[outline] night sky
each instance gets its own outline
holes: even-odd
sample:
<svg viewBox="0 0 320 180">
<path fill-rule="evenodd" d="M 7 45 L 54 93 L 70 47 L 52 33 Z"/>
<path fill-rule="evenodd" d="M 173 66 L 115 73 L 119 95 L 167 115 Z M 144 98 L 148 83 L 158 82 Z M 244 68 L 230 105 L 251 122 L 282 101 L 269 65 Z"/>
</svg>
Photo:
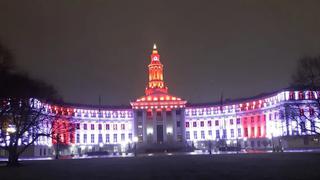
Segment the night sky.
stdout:
<svg viewBox="0 0 320 180">
<path fill-rule="evenodd" d="M 248 97 L 262 93 L 274 91 L 288 86 L 297 61 L 300 57 L 308 55 L 314 56 L 320 54 L 320 1 L 305 0 L 243 1 L 172 1 L 151 0 L 145 1 L 120 1 L 96 1 L 88 0 L 68 1 L 64 0 L 58 1 L 34 0 L 28 1 L 0 0 L 0 41 L 15 53 L 17 66 L 35 78 L 41 79 L 54 85 L 67 103 L 98 104 L 98 96 L 102 95 L 102 103 L 106 105 L 128 105 L 130 101 L 143 95 L 147 79 L 147 67 L 153 43 L 157 43 L 162 62 L 165 68 L 165 80 L 169 88 L 169 92 L 193 103 L 210 102 L 219 100 L 222 91 L 225 98 L 235 98 Z"/>
</svg>

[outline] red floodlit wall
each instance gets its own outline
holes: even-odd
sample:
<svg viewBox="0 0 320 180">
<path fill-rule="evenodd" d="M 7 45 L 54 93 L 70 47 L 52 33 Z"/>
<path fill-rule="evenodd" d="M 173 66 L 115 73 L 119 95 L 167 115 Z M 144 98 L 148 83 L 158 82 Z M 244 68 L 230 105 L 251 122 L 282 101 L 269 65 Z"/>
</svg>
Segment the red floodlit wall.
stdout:
<svg viewBox="0 0 320 180">
<path fill-rule="evenodd" d="M 75 143 L 75 125 L 71 123 L 67 120 L 63 119 L 59 119 L 59 120 L 54 121 L 53 125 L 52 136 L 52 142 L 53 144 L 57 144 L 59 138 L 60 145 L 61 144 L 69 145 Z"/>
<path fill-rule="evenodd" d="M 266 137 L 266 115 L 262 113 L 258 114 L 257 114 L 250 116 L 243 116 L 241 120 L 242 124 L 243 132 L 243 136 L 247 138 L 262 138 Z"/>
</svg>

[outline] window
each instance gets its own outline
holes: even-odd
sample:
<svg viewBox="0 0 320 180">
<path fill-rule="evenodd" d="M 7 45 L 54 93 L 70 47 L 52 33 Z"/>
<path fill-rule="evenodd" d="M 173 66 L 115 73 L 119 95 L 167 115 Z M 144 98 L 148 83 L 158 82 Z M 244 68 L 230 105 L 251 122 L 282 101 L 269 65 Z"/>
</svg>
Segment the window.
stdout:
<svg viewBox="0 0 320 180">
<path fill-rule="evenodd" d="M 113 142 L 116 143 L 117 143 L 117 134 L 114 134 L 113 137 Z"/>
<path fill-rule="evenodd" d="M 189 122 L 186 122 L 185 127 L 188 128 L 189 128 Z"/>
<path fill-rule="evenodd" d="M 125 141 L 125 134 L 123 132 L 121 135 L 121 140 L 122 142 Z"/>
<path fill-rule="evenodd" d="M 87 130 L 87 124 L 83 124 L 83 129 L 86 130 Z"/>
<path fill-rule="evenodd" d="M 117 130 L 117 124 L 113 124 L 113 130 Z"/>
<path fill-rule="evenodd" d="M 152 112 L 150 111 L 148 111 L 147 114 L 148 117 L 151 117 L 152 116 Z"/>
<path fill-rule="evenodd" d="M 83 137 L 83 143 L 87 143 L 87 134 L 84 134 Z"/>
<path fill-rule="evenodd" d="M 77 123 L 76 125 L 76 129 L 80 129 L 80 123 Z"/>
<path fill-rule="evenodd" d="M 292 90 L 289 94 L 289 98 L 290 100 L 294 100 L 294 92 Z"/>
<path fill-rule="evenodd" d="M 98 142 L 101 143 L 103 142 L 102 138 L 102 134 L 98 134 Z"/>
<path fill-rule="evenodd" d="M 132 141 L 132 133 L 129 133 L 128 135 L 129 141 Z"/>
<path fill-rule="evenodd" d="M 219 126 L 219 121 L 217 119 L 215 122 L 215 126 Z"/>
<path fill-rule="evenodd" d="M 186 139 L 189 140 L 190 138 L 190 132 L 188 131 L 186 131 Z"/>
<path fill-rule="evenodd" d="M 304 99 L 304 94 L 301 90 L 299 93 L 299 99 L 302 100 Z"/>
<path fill-rule="evenodd" d="M 79 143 L 80 143 L 80 134 L 77 134 L 76 137 L 76 142 Z"/>
<path fill-rule="evenodd" d="M 137 114 L 138 117 L 141 117 L 142 115 L 142 111 L 138 111 Z"/>
<path fill-rule="evenodd" d="M 68 142 L 74 143 L 74 137 L 72 133 L 70 133 L 70 141 Z"/>
<path fill-rule="evenodd" d="M 212 130 L 208 130 L 208 135 L 211 136 L 212 136 Z"/>
<path fill-rule="evenodd" d="M 157 111 L 157 113 L 156 113 L 158 117 L 161 117 L 161 111 Z"/>
<path fill-rule="evenodd" d="M 238 124 L 242 123 L 241 122 L 240 118 L 237 118 L 236 122 L 237 121 L 236 123 Z"/>
<path fill-rule="evenodd" d="M 177 121 L 177 127 L 180 127 L 180 121 Z"/>
<path fill-rule="evenodd" d="M 248 128 L 244 128 L 244 137 L 248 137 Z"/>
<path fill-rule="evenodd" d="M 257 123 L 260 123 L 260 116 L 257 116 Z"/>
<path fill-rule="evenodd" d="M 226 129 L 223 129 L 223 137 L 221 138 L 226 139 L 227 137 L 227 133 Z"/>
<path fill-rule="evenodd" d="M 230 119 L 230 125 L 233 125 L 233 119 Z"/>
<path fill-rule="evenodd" d="M 102 130 L 102 125 L 100 124 L 98 124 L 98 129 L 101 130 Z"/>
<path fill-rule="evenodd" d="M 109 143 L 110 141 L 110 135 L 108 134 L 106 134 L 106 143 Z"/>
<path fill-rule="evenodd" d="M 238 137 L 241 137 L 241 128 L 238 128 Z"/>
<path fill-rule="evenodd" d="M 310 116 L 314 116 L 314 112 L 315 112 L 313 108 L 311 107 L 309 107 L 309 112 Z"/>
<path fill-rule="evenodd" d="M 254 117 L 252 115 L 251 119 L 251 123 L 254 123 Z"/>
<path fill-rule="evenodd" d="M 92 143 L 96 142 L 94 140 L 94 134 L 91 134 L 91 143 Z"/>
<path fill-rule="evenodd" d="M 314 93 L 313 91 L 309 91 L 308 94 L 308 99 L 314 99 L 315 98 Z"/>
<path fill-rule="evenodd" d="M 206 109 L 206 114 L 209 115 L 211 114 L 211 110 L 209 109 L 210 108 Z"/>
<path fill-rule="evenodd" d="M 261 127 L 258 127 L 258 135 L 256 136 L 260 137 L 261 135 Z"/>
<path fill-rule="evenodd" d="M 231 138 L 235 137 L 234 136 L 234 129 L 232 129 L 230 130 L 231 134 Z"/>
<path fill-rule="evenodd" d="M 105 115 L 106 118 L 110 118 L 111 116 L 111 112 L 107 112 Z"/>
<path fill-rule="evenodd" d="M 204 127 L 204 122 L 202 120 L 200 123 L 201 128 L 202 127 Z"/>
<path fill-rule="evenodd" d="M 110 125 L 108 124 L 106 124 L 106 130 L 110 130 Z"/>
<path fill-rule="evenodd" d="M 260 147 L 261 146 L 261 142 L 259 141 L 257 141 L 257 146 Z"/>
<path fill-rule="evenodd" d="M 91 124 L 91 130 L 94 130 L 94 124 Z"/>
<path fill-rule="evenodd" d="M 202 129 L 201 134 L 201 139 L 205 139 L 205 133 Z"/>
<path fill-rule="evenodd" d="M 193 127 L 197 127 L 197 123 L 195 122 L 193 122 Z"/>
<path fill-rule="evenodd" d="M 121 124 L 121 130 L 125 130 L 125 124 Z"/>
<path fill-rule="evenodd" d="M 166 116 L 171 116 L 171 111 L 166 111 Z"/>
<path fill-rule="evenodd" d="M 255 131 L 254 133 L 255 129 L 254 127 L 251 127 L 251 136 L 255 136 Z"/>
<path fill-rule="evenodd" d="M 197 139 L 197 131 L 194 131 L 194 139 Z"/>
<path fill-rule="evenodd" d="M 304 116 L 304 109 L 300 109 L 300 116 Z"/>
<path fill-rule="evenodd" d="M 220 131 L 218 130 L 216 130 L 216 139 L 219 139 L 220 137 Z"/>
<path fill-rule="evenodd" d="M 208 123 L 208 127 L 211 127 L 212 125 L 211 121 L 209 119 Z"/>
</svg>

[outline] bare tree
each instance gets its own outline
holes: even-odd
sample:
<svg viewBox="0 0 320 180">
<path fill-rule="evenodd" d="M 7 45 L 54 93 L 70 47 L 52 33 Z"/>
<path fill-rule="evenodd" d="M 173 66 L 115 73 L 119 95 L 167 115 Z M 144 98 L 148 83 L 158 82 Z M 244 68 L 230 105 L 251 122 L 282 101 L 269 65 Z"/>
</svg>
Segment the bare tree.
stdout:
<svg viewBox="0 0 320 180">
<path fill-rule="evenodd" d="M 291 87 L 300 90 L 298 96 L 299 102 L 292 98 L 291 97 L 292 101 L 286 104 L 281 112 L 282 119 L 286 120 L 287 131 L 289 124 L 289 120 L 291 121 L 291 125 L 295 134 L 320 134 L 320 100 L 319 96 L 320 78 L 320 56 L 316 57 L 305 57 L 300 59 L 295 73 L 293 74 L 292 79 Z"/>
<path fill-rule="evenodd" d="M 58 114 L 54 112 L 48 112 L 47 103 L 60 101 L 60 99 L 53 87 L 39 80 L 32 79 L 25 74 L 18 73 L 14 71 L 13 61 L 13 57 L 9 51 L 0 45 L 0 86 L 1 84 L 0 93 L 0 148 L 8 152 L 9 155 L 8 160 L 8 165 L 11 166 L 17 165 L 19 156 L 29 147 L 37 141 L 42 136 L 47 137 L 51 136 L 54 130 L 52 124 L 57 119 Z"/>
<path fill-rule="evenodd" d="M 1 102 L 3 103 L 1 105 L 0 116 L 1 120 L 0 127 L 1 132 L 0 135 L 1 146 L 0 147 L 8 152 L 8 165 L 13 166 L 17 165 L 19 156 L 29 147 L 39 140 L 40 137 L 51 137 L 52 133 L 54 130 L 52 124 L 57 117 L 57 115 L 47 111 L 46 105 L 34 98 L 28 99 L 19 99 L 11 98 Z"/>
</svg>

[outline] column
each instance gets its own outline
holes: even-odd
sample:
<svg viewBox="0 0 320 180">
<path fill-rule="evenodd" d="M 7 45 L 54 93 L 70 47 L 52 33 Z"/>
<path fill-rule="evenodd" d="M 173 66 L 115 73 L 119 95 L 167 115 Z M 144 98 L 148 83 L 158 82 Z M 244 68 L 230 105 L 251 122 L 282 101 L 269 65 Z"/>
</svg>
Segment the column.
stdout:
<svg viewBox="0 0 320 180">
<path fill-rule="evenodd" d="M 181 109 L 181 113 L 180 117 L 181 115 L 180 124 L 181 131 L 182 135 L 181 133 L 182 137 L 182 142 L 185 142 L 186 140 L 185 136 L 186 132 L 185 134 L 185 127 L 186 129 L 185 124 L 185 109 Z"/>
<path fill-rule="evenodd" d="M 163 140 L 165 144 L 167 141 L 167 124 L 166 111 L 164 110 L 162 110 L 162 114 L 163 126 Z"/>
<path fill-rule="evenodd" d="M 177 141 L 177 129 L 176 124 L 177 126 L 176 110 L 172 110 L 172 126 L 173 130 L 172 134 L 173 138 L 173 141 Z"/>
<path fill-rule="evenodd" d="M 152 137 L 153 135 L 153 141 L 151 142 L 156 143 L 157 143 L 157 114 L 156 110 L 153 110 L 152 113 L 152 121 L 153 133 Z"/>
<path fill-rule="evenodd" d="M 144 110 L 142 114 L 142 120 L 143 134 L 142 132 L 143 138 L 143 142 L 147 142 L 147 131 L 146 116 L 146 111 Z"/>
<path fill-rule="evenodd" d="M 134 137 L 138 137 L 138 120 L 137 111 L 134 111 L 133 114 L 134 115 L 133 118 L 132 130 L 133 132 L 132 131 L 133 137 L 134 140 Z"/>
</svg>

